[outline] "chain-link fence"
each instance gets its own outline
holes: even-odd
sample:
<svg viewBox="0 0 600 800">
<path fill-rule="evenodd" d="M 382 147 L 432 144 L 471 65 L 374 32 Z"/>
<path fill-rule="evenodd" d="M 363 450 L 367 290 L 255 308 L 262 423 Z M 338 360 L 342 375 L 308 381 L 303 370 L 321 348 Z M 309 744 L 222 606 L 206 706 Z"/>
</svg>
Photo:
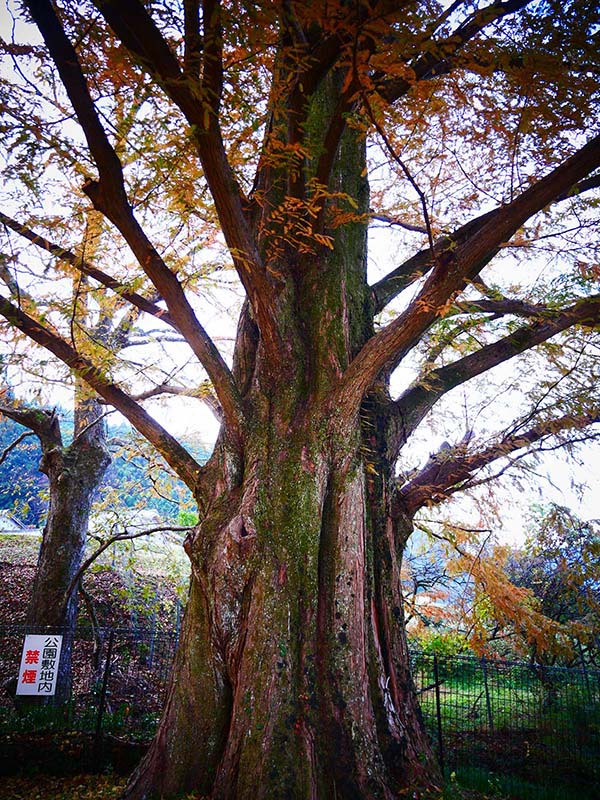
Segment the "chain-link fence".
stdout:
<svg viewBox="0 0 600 800">
<path fill-rule="evenodd" d="M 413 674 L 426 724 L 430 732 L 446 777 L 454 773 L 481 774 L 489 784 L 491 776 L 514 796 L 514 784 L 562 789 L 561 797 L 600 798 L 600 671 L 536 665 L 463 656 L 443 656 L 415 653 L 413 657 Z"/>
<path fill-rule="evenodd" d="M 508 795 L 522 797 L 514 788 L 514 781 L 527 782 L 538 787 L 561 786 L 561 798 L 600 798 L 600 672 L 596 670 L 538 666 L 464 656 L 440 656 L 412 653 L 413 674 L 426 725 L 447 779 L 454 773 L 485 776 L 485 790 L 489 790 L 490 775 L 513 780 Z M 177 632 L 167 633 L 155 629 L 77 629 L 72 648 L 72 688 L 69 702 L 60 705 L 14 702 L 24 635 L 29 632 L 21 626 L 0 626 L 0 755 L 10 762 L 10 744 L 16 736 L 53 732 L 63 742 L 76 734 L 85 738 L 86 762 L 95 767 L 107 762 L 106 744 L 116 741 L 145 744 L 154 734 L 164 703 L 178 636 Z"/>
</svg>

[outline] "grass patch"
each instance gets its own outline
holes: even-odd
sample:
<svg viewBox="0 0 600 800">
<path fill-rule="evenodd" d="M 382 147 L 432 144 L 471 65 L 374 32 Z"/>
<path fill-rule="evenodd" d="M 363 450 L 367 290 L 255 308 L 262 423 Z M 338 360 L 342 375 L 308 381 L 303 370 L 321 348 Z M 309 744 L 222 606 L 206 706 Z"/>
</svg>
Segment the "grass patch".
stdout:
<svg viewBox="0 0 600 800">
<path fill-rule="evenodd" d="M 484 797 L 504 797 L 517 798 L 521 800 L 583 800 L 582 790 L 565 786 L 543 786 L 526 781 L 515 776 L 499 774 L 472 767 L 459 767 L 453 775 L 454 782 L 462 788 L 480 793 Z"/>
</svg>

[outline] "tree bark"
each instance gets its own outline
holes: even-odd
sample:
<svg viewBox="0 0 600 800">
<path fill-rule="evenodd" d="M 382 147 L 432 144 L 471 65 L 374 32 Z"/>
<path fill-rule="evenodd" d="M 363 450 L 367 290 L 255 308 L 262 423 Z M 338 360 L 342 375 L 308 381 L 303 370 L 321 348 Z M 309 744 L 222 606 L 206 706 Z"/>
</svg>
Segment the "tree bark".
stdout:
<svg viewBox="0 0 600 800">
<path fill-rule="evenodd" d="M 360 430 L 356 429 L 332 448 L 328 442 L 331 418 L 317 424 L 310 408 L 295 417 L 292 431 L 276 411 L 251 448 L 241 484 L 221 492 L 187 546 L 193 565 L 192 591 L 165 714 L 155 741 L 132 781 L 126 797 L 173 796 L 192 789 L 215 798 L 283 797 L 298 798 L 392 798 L 402 788 L 428 783 L 436 772 L 412 687 L 402 618 L 399 574 L 401 554 L 391 522 L 382 515 L 384 481 L 366 481 Z"/>
<path fill-rule="evenodd" d="M 358 413 L 331 404 L 332 388 L 355 353 L 372 334 L 371 298 L 366 281 L 366 231 L 363 219 L 337 230 L 332 253 L 290 253 L 280 275 L 295 275 L 279 292 L 277 321 L 285 331 L 289 360 L 274 364 L 246 308 L 241 318 L 233 368 L 249 420 L 241 446 L 223 434 L 205 471 L 199 527 L 185 544 L 192 563 L 192 587 L 166 708 L 156 738 L 125 791 L 128 800 L 174 796 L 191 791 L 223 800 L 254 798 L 391 798 L 407 787 L 431 786 L 438 774 L 411 680 L 400 593 L 400 564 L 411 520 L 401 522 L 391 507 L 393 468 L 385 453 L 389 403 L 384 380 L 378 397 L 369 398 Z M 360 212 L 368 207 L 368 190 L 363 178 L 365 146 L 353 136 L 347 136 L 338 157 L 344 168 L 333 180 L 359 202 Z"/>
</svg>

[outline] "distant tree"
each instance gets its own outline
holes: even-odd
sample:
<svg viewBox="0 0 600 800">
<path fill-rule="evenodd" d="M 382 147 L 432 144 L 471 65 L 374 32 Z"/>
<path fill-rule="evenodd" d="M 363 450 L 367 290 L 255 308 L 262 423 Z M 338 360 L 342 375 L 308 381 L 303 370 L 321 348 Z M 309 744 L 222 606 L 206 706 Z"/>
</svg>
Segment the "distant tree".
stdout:
<svg viewBox="0 0 600 800">
<path fill-rule="evenodd" d="M 26 304 L 14 295 L 0 297 L 7 332 L 15 328 L 60 359 L 129 420 L 187 485 L 197 502 L 199 525 L 184 543 L 192 564 L 191 591 L 167 704 L 157 736 L 126 790 L 127 798 L 174 797 L 193 792 L 213 798 L 389 798 L 435 784 L 439 776 L 412 685 L 402 609 L 400 562 L 417 512 L 520 462 L 537 449 L 572 445 L 595 436 L 600 415 L 597 348 L 600 316 L 596 224 L 600 161 L 598 3 L 512 0 L 443 3 L 367 1 L 259 2 L 101 0 L 73 3 L 27 0 L 17 10 L 1 92 L 6 165 L 1 216 L 11 277 L 36 297 Z M 74 329 L 61 278 L 86 275 L 96 299 L 129 304 L 159 329 L 185 340 L 189 359 L 179 367 L 176 351 L 129 363 Z M 198 391 L 209 380 L 223 421 L 213 455 L 204 466 L 142 406 L 151 391 Z M 204 288 L 235 272 L 243 298 L 234 334 L 213 327 L 216 302 L 207 302 Z M 86 201 L 106 220 L 107 247 L 87 259 L 71 246 Z M 368 279 L 367 232 L 370 222 L 385 226 L 384 270 Z M 440 449 L 429 436 L 430 459 L 422 465 L 417 430 L 428 419 L 448 432 Z M 400 364 L 416 379 L 409 386 L 390 381 Z M 461 412 L 449 401 L 464 389 Z"/>
<path fill-rule="evenodd" d="M 74 632 L 77 620 L 80 583 L 76 578 L 84 558 L 91 507 L 98 494 L 100 484 L 111 459 L 107 445 L 106 410 L 97 394 L 77 376 L 70 381 L 73 400 L 71 434 L 68 438 L 62 428 L 59 410 L 19 400 L 9 385 L 3 386 L 0 413 L 30 430 L 38 440 L 42 452 L 38 468 L 47 478 L 48 505 L 34 580 L 31 590 L 26 622 L 29 630 L 62 632 L 63 641 L 55 695 L 51 702 L 62 702 L 70 698 L 72 677 L 71 662 Z M 91 311 L 86 277 L 70 283 L 72 291 L 71 314 L 71 336 L 74 342 L 81 337 L 80 328 L 87 327 L 93 337 L 104 343 L 111 339 L 115 347 L 125 344 L 131 328 L 131 317 L 114 324 L 102 310 L 97 314 Z M 0 260 L 0 278 L 9 296 L 20 303 L 35 303 L 32 295 L 15 281 L 4 263 Z M 100 218 L 92 212 L 86 218 L 88 223 L 79 250 L 93 253 L 98 246 L 101 229 Z M 4 356 L 5 379 L 13 359 L 18 372 L 24 370 L 23 362 L 17 357 L 15 348 L 12 354 Z"/>
<path fill-rule="evenodd" d="M 105 470 L 110 460 L 106 443 L 102 408 L 96 400 L 87 398 L 78 400 L 75 407 L 75 428 L 72 442 L 67 446 L 63 441 L 59 418 L 55 411 L 21 406 L 0 405 L 0 411 L 34 432 L 40 443 L 42 454 L 40 469 L 48 478 L 49 504 L 35 576 L 31 591 L 27 619 L 28 628 L 33 631 L 59 628 L 64 637 L 55 699 L 62 701 L 70 697 L 72 634 L 77 618 L 78 586 L 72 587 L 71 580 L 81 564 L 86 546 L 90 508 Z"/>
<path fill-rule="evenodd" d="M 600 521 L 582 521 L 567 508 L 554 505 L 536 513 L 530 524 L 530 532 L 523 546 L 509 555 L 506 562 L 506 574 L 514 585 L 530 590 L 532 607 L 555 625 L 547 626 L 546 635 L 539 637 L 528 635 L 527 627 L 520 632 L 517 624 L 516 632 L 523 637 L 521 646 L 535 663 L 577 663 L 584 657 L 597 664 L 600 637 Z"/>
</svg>

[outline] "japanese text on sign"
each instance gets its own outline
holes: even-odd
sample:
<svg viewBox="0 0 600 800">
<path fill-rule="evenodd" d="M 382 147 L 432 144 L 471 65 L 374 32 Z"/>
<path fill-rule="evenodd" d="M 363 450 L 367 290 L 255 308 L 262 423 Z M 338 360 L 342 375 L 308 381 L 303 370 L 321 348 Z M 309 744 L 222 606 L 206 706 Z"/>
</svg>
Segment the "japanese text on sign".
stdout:
<svg viewBox="0 0 600 800">
<path fill-rule="evenodd" d="M 21 660 L 17 690 L 17 695 L 28 695 L 49 696 L 55 694 L 62 641 L 62 636 L 46 634 L 48 635 L 29 635 L 25 637 Z"/>
</svg>

